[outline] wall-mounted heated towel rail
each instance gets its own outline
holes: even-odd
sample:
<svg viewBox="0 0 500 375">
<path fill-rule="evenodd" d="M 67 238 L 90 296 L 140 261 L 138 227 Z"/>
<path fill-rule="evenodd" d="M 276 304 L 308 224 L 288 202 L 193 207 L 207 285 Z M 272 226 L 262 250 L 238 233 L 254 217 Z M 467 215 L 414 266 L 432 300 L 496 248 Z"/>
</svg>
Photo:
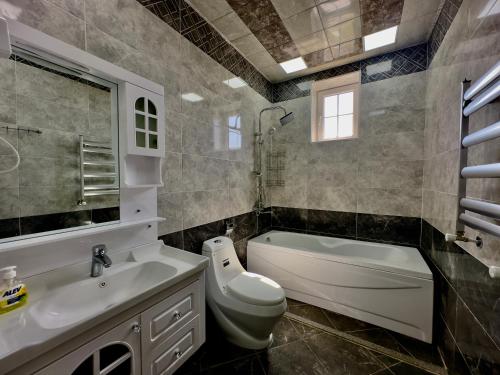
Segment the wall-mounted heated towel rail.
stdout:
<svg viewBox="0 0 500 375">
<path fill-rule="evenodd" d="M 87 140 L 83 135 L 80 135 L 79 140 L 80 166 L 80 198 L 77 205 L 87 205 L 86 198 L 91 197 L 107 195 L 114 195 L 119 194 L 118 169 L 112 146 L 110 142 L 99 142 Z M 95 182 L 100 180 L 100 184 Z M 106 184 L 101 182 L 106 180 Z"/>
<path fill-rule="evenodd" d="M 473 84 L 467 80 L 462 81 L 461 102 L 460 145 L 460 174 L 458 198 L 458 209 L 457 234 L 463 237 L 465 226 L 473 228 L 500 238 L 500 225 L 496 223 L 500 217 L 500 204 L 467 198 L 466 193 L 467 178 L 500 178 L 500 163 L 468 166 L 468 148 L 500 137 L 500 120 L 482 129 L 469 134 L 469 116 L 474 113 L 500 96 L 500 61 Z M 491 277 L 500 277 L 500 266 L 494 265 L 489 265 L 489 272 Z M 466 213 L 467 211 L 491 218 L 492 222 Z"/>
</svg>

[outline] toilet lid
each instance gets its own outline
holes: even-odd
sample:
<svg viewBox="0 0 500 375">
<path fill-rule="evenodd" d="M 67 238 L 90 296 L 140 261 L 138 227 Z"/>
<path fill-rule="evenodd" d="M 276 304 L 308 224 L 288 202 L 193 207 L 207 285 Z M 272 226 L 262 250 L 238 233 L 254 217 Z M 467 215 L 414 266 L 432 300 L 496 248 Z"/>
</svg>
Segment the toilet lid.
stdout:
<svg viewBox="0 0 500 375">
<path fill-rule="evenodd" d="M 266 277 L 253 273 L 243 272 L 231 280 L 227 285 L 227 290 L 235 297 L 245 302 L 255 305 L 275 305 L 280 303 L 285 299 L 285 294 L 282 288 L 274 281 Z"/>
</svg>

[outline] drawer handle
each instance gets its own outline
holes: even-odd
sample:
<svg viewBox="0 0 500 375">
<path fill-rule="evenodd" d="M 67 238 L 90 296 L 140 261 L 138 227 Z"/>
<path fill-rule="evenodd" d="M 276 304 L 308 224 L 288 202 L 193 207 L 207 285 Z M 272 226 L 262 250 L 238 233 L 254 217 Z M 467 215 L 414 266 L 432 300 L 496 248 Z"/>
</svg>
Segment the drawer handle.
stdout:
<svg viewBox="0 0 500 375">
<path fill-rule="evenodd" d="M 132 331 L 135 333 L 139 333 L 141 332 L 141 328 L 140 324 L 136 323 L 135 322 L 132 326 Z"/>
<path fill-rule="evenodd" d="M 173 316 L 175 320 L 180 320 L 178 319 L 182 318 L 183 314 L 181 312 L 177 311 L 175 311 L 173 315 Z"/>
<path fill-rule="evenodd" d="M 183 355 L 183 353 L 180 349 L 176 349 L 174 353 L 177 360 L 178 359 Z"/>
</svg>

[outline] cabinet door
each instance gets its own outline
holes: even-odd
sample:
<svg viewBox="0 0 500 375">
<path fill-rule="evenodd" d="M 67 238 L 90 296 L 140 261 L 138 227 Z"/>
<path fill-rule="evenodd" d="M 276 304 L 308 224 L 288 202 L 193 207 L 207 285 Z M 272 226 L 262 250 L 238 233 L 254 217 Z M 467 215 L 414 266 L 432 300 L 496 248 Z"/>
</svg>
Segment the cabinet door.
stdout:
<svg viewBox="0 0 500 375">
<path fill-rule="evenodd" d="M 140 348 L 140 321 L 138 316 L 125 322 L 62 358 L 36 373 L 36 375 L 120 375 L 141 375 Z"/>
</svg>

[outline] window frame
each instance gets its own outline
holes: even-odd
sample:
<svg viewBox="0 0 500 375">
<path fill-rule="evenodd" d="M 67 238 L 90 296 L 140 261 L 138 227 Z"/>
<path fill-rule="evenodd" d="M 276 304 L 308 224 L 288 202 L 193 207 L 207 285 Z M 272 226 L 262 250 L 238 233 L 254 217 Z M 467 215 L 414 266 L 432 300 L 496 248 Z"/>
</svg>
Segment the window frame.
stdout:
<svg viewBox="0 0 500 375">
<path fill-rule="evenodd" d="M 359 118 L 359 95 L 361 83 L 360 71 L 355 72 L 319 81 L 315 81 L 312 85 L 311 90 L 312 103 L 311 106 L 311 142 L 325 142 L 354 139 L 358 138 Z M 353 92 L 353 136 L 330 138 L 324 138 L 324 98 L 329 96 L 343 94 L 341 93 Z"/>
</svg>

